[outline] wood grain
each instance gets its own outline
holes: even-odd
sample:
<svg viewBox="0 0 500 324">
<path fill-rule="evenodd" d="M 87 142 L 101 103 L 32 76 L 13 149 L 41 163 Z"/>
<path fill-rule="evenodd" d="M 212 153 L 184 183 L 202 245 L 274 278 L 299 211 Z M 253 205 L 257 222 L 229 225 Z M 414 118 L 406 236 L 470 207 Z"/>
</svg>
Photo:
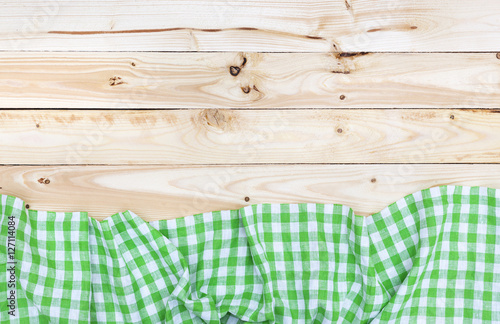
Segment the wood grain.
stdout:
<svg viewBox="0 0 500 324">
<path fill-rule="evenodd" d="M 500 110 L 361 109 L 351 110 L 334 109 L 282 110 L 221 110 L 214 109 L 192 110 L 140 110 L 136 111 L 96 110 L 5 110 L 0 113 L 0 164 L 177 164 L 195 165 L 204 164 L 331 163 L 500 163 Z"/>
<path fill-rule="evenodd" d="M 74 1 L 66 0 L 51 0 L 43 2 L 31 0 L 24 1 L 21 6 L 17 0 L 4 0 L 0 13 L 0 50 L 13 51 L 35 50 L 48 51 L 278 51 L 296 52 L 311 51 L 403 51 L 408 52 L 445 51 L 498 51 L 500 38 L 499 2 L 494 0 L 430 1 L 394 0 L 337 0 L 333 1 L 317 0 L 305 1 L 291 0 L 239 0 L 196 0 L 188 2 L 177 0 L 162 1 L 158 0 Z"/>
<path fill-rule="evenodd" d="M 361 54 L 231 53 L 68 53 L 20 53 L 0 53 L 0 107 L 7 108 L 243 108 L 457 108 L 500 108 L 500 61 L 494 53 Z"/>
<path fill-rule="evenodd" d="M 358 215 L 371 215 L 405 195 L 428 187 L 446 184 L 490 186 L 500 188 L 500 57 L 500 1 L 490 0 L 435 1 L 427 0 L 310 0 L 209 0 L 116 0 L 108 1 L 50 0 L 44 2 L 4 0 L 0 14 L 0 193 L 22 197 L 34 210 L 87 211 L 98 220 L 129 208 L 148 221 L 266 202 L 300 202 L 339 203 L 351 206 Z"/>
<path fill-rule="evenodd" d="M 500 164 L 460 165 L 454 164 L 418 165 L 275 165 L 253 166 L 188 167 L 120 166 L 82 166 L 50 167 L 6 166 L 0 167 L 0 193 L 21 197 L 33 209 L 63 211 L 88 211 L 90 216 L 101 219 L 114 213 L 130 209 L 148 221 L 186 216 L 195 213 L 237 208 L 250 204 L 267 202 L 286 203 L 311 202 L 316 203 L 338 203 L 350 206 L 356 214 L 363 215 L 373 214 L 405 195 L 429 187 L 446 184 L 463 185 L 478 185 L 500 188 Z"/>
</svg>

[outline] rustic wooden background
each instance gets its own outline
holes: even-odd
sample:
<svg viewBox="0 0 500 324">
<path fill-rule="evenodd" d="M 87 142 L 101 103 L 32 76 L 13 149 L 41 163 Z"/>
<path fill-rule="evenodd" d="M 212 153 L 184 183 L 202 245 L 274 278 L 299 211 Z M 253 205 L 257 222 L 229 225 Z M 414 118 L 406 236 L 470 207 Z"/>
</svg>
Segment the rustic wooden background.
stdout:
<svg viewBox="0 0 500 324">
<path fill-rule="evenodd" d="M 500 7 L 498 0 L 327 0 L 191 0 L 35 1 L 1 0 L 0 15 L 0 193 L 19 196 L 34 209 L 65 211 L 86 211 L 97 220 L 128 208 L 147 220 L 164 219 L 264 202 L 300 202 L 341 203 L 352 207 L 357 214 L 368 216 L 407 194 L 429 187 L 446 184 L 500 186 Z"/>
</svg>

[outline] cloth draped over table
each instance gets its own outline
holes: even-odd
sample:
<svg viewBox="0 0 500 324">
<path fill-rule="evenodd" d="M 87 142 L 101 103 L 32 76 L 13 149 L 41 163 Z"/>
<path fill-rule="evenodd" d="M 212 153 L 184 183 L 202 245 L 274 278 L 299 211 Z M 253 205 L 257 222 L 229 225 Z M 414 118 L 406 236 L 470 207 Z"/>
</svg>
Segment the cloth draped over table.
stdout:
<svg viewBox="0 0 500 324">
<path fill-rule="evenodd" d="M 500 322 L 500 190 L 482 187 L 442 186 L 418 191 L 401 199 L 369 217 L 356 216 L 350 207 L 337 204 L 258 204 L 236 210 L 218 211 L 169 220 L 146 222 L 130 211 L 115 214 L 100 222 L 81 212 L 49 212 L 26 209 L 23 200 L 12 196 L 1 195 L 0 272 L 0 323 L 235 323 L 248 322 L 270 323 L 393 322 Z"/>
</svg>

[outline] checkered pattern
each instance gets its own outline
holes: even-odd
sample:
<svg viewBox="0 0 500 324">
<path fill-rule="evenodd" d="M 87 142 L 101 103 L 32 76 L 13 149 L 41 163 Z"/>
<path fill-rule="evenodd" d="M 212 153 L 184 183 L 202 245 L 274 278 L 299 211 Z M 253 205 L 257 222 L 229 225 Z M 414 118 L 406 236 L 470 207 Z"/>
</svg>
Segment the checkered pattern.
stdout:
<svg viewBox="0 0 500 324">
<path fill-rule="evenodd" d="M 370 217 L 356 216 L 349 207 L 333 204 L 263 204 L 250 206 L 237 210 L 206 213 L 182 218 L 147 223 L 130 211 L 116 214 L 101 222 L 88 217 L 86 213 L 59 213 L 25 210 L 23 200 L 10 196 L 1 195 L 0 267 L 7 268 L 7 224 L 12 215 L 16 220 L 16 317 L 9 316 L 4 296 L 8 295 L 7 275 L 0 275 L 0 323 L 50 322 L 63 323 L 237 323 L 245 322 L 290 323 L 370 322 L 377 323 L 437 322 L 441 323 L 500 322 L 500 222 L 500 190 L 478 187 L 443 186 L 423 190 L 407 196 Z"/>
<path fill-rule="evenodd" d="M 370 256 L 371 265 L 379 277 L 380 284 L 390 298 L 381 311 L 375 318 L 375 323 L 424 322 L 452 323 L 461 322 L 500 322 L 500 190 L 478 187 L 443 186 L 432 188 L 407 196 L 367 219 L 372 249 Z"/>
<path fill-rule="evenodd" d="M 85 323 L 89 322 L 91 280 L 89 271 L 90 263 L 88 240 L 89 234 L 88 217 L 86 213 L 43 212 L 24 209 L 24 202 L 16 197 L 2 195 L 2 235 L 0 239 L 2 243 L 6 240 L 3 230 L 6 224 L 3 220 L 10 216 L 15 216 L 17 229 L 15 245 L 16 273 L 16 312 L 15 317 L 9 315 L 6 309 L 0 303 L 0 318 L 2 323 L 48 322 L 55 317 L 60 322 Z M 3 268 L 8 256 L 2 253 L 0 264 Z M 0 293 L 5 295 L 10 289 L 1 289 Z M 5 248 L 5 243 L 0 245 Z"/>
</svg>

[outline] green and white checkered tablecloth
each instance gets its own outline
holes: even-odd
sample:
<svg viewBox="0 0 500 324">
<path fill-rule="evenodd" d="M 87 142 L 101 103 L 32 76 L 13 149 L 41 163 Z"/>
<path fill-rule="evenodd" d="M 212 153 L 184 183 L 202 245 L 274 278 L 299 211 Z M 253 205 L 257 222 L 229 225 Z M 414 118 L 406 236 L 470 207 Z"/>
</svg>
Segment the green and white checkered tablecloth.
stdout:
<svg viewBox="0 0 500 324">
<path fill-rule="evenodd" d="M 263 204 L 249 206 L 236 210 L 211 212 L 177 219 L 146 222 L 130 211 L 116 214 L 101 222 L 92 219 L 84 212 L 63 213 L 28 210 L 21 199 L 0 194 L 0 323 L 235 323 L 248 322 L 271 323 L 329 323 L 333 322 L 412 323 L 467 323 L 500 322 L 500 190 L 480 187 L 443 186 L 423 190 L 407 196 L 369 217 L 356 216 L 349 207 L 336 204 Z"/>
</svg>

